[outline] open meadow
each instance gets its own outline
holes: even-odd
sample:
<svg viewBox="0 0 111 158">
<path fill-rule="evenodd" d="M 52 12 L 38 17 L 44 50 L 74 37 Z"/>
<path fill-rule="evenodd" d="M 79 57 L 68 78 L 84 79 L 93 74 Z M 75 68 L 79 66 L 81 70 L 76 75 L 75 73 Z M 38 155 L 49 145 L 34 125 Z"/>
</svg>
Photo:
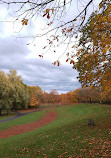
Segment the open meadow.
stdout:
<svg viewBox="0 0 111 158">
<path fill-rule="evenodd" d="M 18 135 L 3 139 L 0 139 L 0 158 L 18 158 L 23 157 L 23 158 L 27 157 L 32 158 L 30 157 L 45 158 L 81 158 L 79 157 L 85 158 L 94 157 L 98 158 L 111 157 L 111 105 L 87 104 L 76 104 L 78 105 L 73 105 L 60 107 L 52 109 L 53 108 L 43 111 L 36 112 L 25 116 L 23 116 L 14 120 L 5 122 L 0 124 L 0 131 L 11 128 L 11 127 L 20 125 L 25 124 L 39 120 L 47 113 L 51 111 L 54 111 L 58 114 L 55 120 L 41 127 L 23 134 Z M 87 126 L 89 118 L 93 118 L 97 126 L 91 127 Z"/>
</svg>

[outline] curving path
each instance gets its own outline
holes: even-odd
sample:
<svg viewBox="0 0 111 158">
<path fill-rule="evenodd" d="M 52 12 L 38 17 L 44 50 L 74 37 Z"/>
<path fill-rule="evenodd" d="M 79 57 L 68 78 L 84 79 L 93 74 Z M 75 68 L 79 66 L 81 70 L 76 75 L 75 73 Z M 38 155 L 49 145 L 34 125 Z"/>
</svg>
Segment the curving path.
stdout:
<svg viewBox="0 0 111 158">
<path fill-rule="evenodd" d="M 24 124 L 19 126 L 15 126 L 11 128 L 0 132 L 0 139 L 6 138 L 16 135 L 27 132 L 31 131 L 35 129 L 43 126 L 55 120 L 57 116 L 57 113 L 54 111 L 50 111 L 52 112 L 49 112 L 38 121 L 32 122 L 33 123 Z"/>
<path fill-rule="evenodd" d="M 0 123 L 1 123 L 13 120 L 21 117 L 25 115 L 27 115 L 34 112 L 38 112 L 44 110 L 53 108 L 57 108 L 55 107 L 43 107 L 45 108 L 40 108 L 36 110 L 30 112 L 24 113 L 20 113 L 19 111 L 18 115 L 5 119 L 0 121 Z"/>
</svg>

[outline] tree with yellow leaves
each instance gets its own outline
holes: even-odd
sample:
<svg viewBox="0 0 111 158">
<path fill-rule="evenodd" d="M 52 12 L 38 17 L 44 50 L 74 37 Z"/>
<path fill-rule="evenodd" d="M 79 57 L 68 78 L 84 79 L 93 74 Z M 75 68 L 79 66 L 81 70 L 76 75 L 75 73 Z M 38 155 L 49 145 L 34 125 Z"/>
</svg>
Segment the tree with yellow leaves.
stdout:
<svg viewBox="0 0 111 158">
<path fill-rule="evenodd" d="M 108 82 L 110 87 L 111 83 L 111 26 L 110 28 L 111 22 L 111 4 L 108 4 L 107 6 L 102 3 L 100 5 L 100 9 L 99 13 L 97 12 L 93 13 L 89 19 L 86 25 L 82 28 L 81 33 L 81 37 L 79 41 L 78 50 L 76 55 L 78 60 L 73 67 L 79 71 L 79 80 L 83 87 L 84 86 L 88 86 L 92 85 L 94 86 L 98 86 L 102 88 L 105 86 L 105 88 Z"/>
</svg>

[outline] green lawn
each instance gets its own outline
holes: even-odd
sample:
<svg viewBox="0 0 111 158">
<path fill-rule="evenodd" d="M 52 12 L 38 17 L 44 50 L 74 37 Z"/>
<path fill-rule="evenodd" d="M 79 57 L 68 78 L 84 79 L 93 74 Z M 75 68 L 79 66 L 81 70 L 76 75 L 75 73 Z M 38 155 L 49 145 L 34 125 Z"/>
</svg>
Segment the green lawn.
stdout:
<svg viewBox="0 0 111 158">
<path fill-rule="evenodd" d="M 9 115 L 11 116 L 6 115 L 8 116 L 0 116 L 0 121 L 3 120 L 7 119 L 14 116 L 15 115 Z"/>
<path fill-rule="evenodd" d="M 111 154 L 111 106 L 101 106 L 89 104 L 80 104 L 78 105 L 70 106 L 66 107 L 66 106 L 55 109 L 57 111 L 58 115 L 57 119 L 54 121 L 42 127 L 32 131 L 16 136 L 11 137 L 7 139 L 4 139 L 0 140 L 0 154 L 2 158 L 19 158 L 23 157 L 23 158 L 27 157 L 48 158 L 57 158 L 55 157 L 64 158 L 69 158 L 73 157 L 75 158 L 80 157 L 84 158 L 97 157 L 95 158 L 107 157 L 109 158 Z M 88 127 L 87 124 L 89 118 L 93 118 L 96 123 L 96 127 Z M 28 119 L 28 115 L 23 117 L 25 118 L 23 119 Z M 39 115 L 39 111 L 37 114 Z"/>
<path fill-rule="evenodd" d="M 5 123 L 0 123 L 0 131 L 10 128 L 13 126 L 16 126 L 29 123 L 35 121 L 39 120 L 46 112 L 47 111 L 39 111 L 41 112 L 37 112 L 31 113 L 29 114 L 16 119 L 15 119 L 11 121 L 3 122 Z"/>
<path fill-rule="evenodd" d="M 0 121 L 3 120 L 7 119 L 16 115 L 15 114 L 14 112 L 10 112 L 10 114 L 8 115 L 4 115 L 0 116 Z"/>
</svg>

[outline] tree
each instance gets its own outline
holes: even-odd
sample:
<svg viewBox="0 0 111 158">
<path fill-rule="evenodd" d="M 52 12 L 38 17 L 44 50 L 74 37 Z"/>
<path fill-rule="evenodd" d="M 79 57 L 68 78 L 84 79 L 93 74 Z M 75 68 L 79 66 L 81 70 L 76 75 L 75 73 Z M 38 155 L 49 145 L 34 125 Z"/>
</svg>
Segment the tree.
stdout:
<svg viewBox="0 0 111 158">
<path fill-rule="evenodd" d="M 101 95 L 101 102 L 104 103 L 111 104 L 111 78 L 109 79 L 108 79 L 105 83 L 102 88 Z"/>
<path fill-rule="evenodd" d="M 31 95 L 30 106 L 34 106 L 35 107 L 42 103 L 43 101 L 43 93 L 42 89 L 38 86 L 30 86 L 31 91 Z"/>
<path fill-rule="evenodd" d="M 4 111 L 8 113 L 9 109 L 10 111 L 12 107 L 12 97 L 11 99 L 12 91 L 12 85 L 9 81 L 6 74 L 2 71 L 0 69 L 0 116 L 3 110 Z"/>
<path fill-rule="evenodd" d="M 12 89 L 11 87 L 12 91 L 11 97 L 12 99 L 12 105 L 13 105 L 12 109 L 18 110 L 19 109 L 27 108 L 28 106 L 30 97 L 29 94 L 27 86 L 24 84 L 23 85 L 22 78 L 20 75 L 17 75 L 17 71 L 15 70 L 9 70 L 8 77 L 9 82 L 12 84 Z"/>
<path fill-rule="evenodd" d="M 87 87 L 85 88 L 80 88 L 76 90 L 78 103 L 100 103 L 101 99 L 100 96 L 101 92 L 99 88 Z"/>
<path fill-rule="evenodd" d="M 11 110 L 25 109 L 24 108 L 26 109 L 28 107 L 30 99 L 30 95 L 29 90 L 27 86 L 28 85 L 23 84 L 22 79 L 20 75 L 17 75 L 17 71 L 15 70 L 10 70 L 8 74 L 6 74 L 2 71 L 0 71 L 0 115 L 3 111 L 7 113 Z"/>
<path fill-rule="evenodd" d="M 79 80 L 83 87 L 92 85 L 95 86 L 104 87 L 104 86 L 106 83 L 111 81 L 111 40 L 110 35 L 111 35 L 110 31 L 111 31 L 110 25 L 111 21 L 110 14 L 111 8 L 111 4 L 105 5 L 102 3 L 101 2 L 100 7 L 102 11 L 100 13 L 96 12 L 92 14 L 87 23 L 82 29 L 81 32 L 81 37 L 79 41 L 77 56 L 78 61 L 76 63 L 74 66 L 79 72 Z"/>
<path fill-rule="evenodd" d="M 48 93 L 44 91 L 43 94 L 43 103 L 49 103 L 49 94 Z"/>
<path fill-rule="evenodd" d="M 49 94 L 49 103 L 58 104 L 59 104 L 60 100 L 59 95 L 56 89 L 55 89 L 51 90 L 51 92 Z"/>
</svg>

